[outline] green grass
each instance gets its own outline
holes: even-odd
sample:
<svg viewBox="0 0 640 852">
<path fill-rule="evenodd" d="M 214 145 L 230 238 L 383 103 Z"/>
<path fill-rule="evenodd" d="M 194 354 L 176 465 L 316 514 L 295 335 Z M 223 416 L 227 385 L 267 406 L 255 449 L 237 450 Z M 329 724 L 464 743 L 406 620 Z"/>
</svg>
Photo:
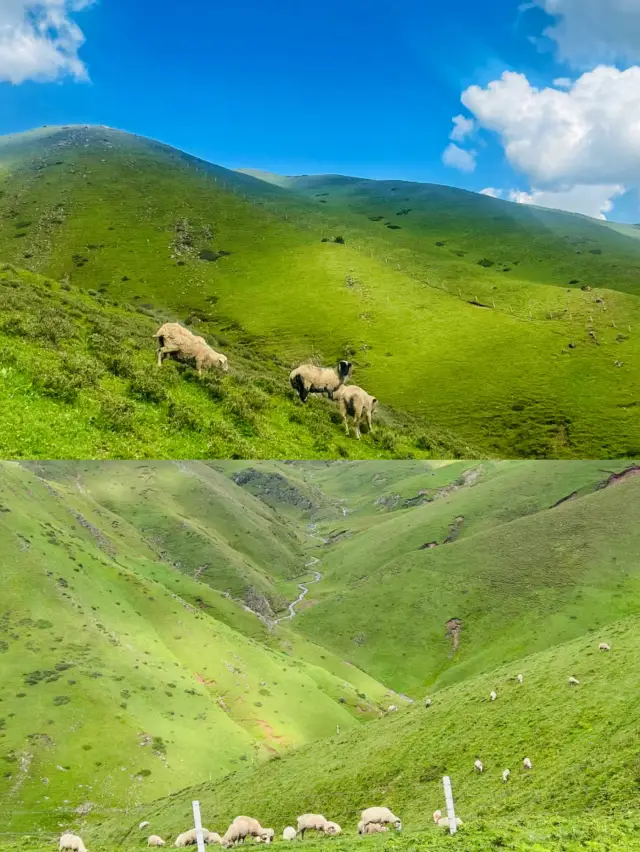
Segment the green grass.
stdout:
<svg viewBox="0 0 640 852">
<path fill-rule="evenodd" d="M 4 171 L 0 201 L 0 257 L 73 288 L 71 292 L 94 290 L 108 301 L 137 305 L 144 312 L 192 321 L 228 354 L 238 382 L 250 379 L 272 398 L 266 408 L 231 392 L 236 412 L 217 411 L 220 430 L 213 436 L 170 434 L 157 401 L 136 410 L 139 428 L 130 440 L 103 428 L 98 434 L 56 403 L 29 400 L 35 365 L 26 365 L 10 388 L 16 403 L 11 429 L 27 424 L 20 444 L 3 452 L 65 456 L 74 445 L 82 455 L 269 457 L 273 458 L 470 456 L 591 458 L 636 455 L 640 446 L 638 361 L 640 317 L 637 278 L 640 244 L 636 237 L 585 217 L 531 208 L 444 187 L 327 177 L 288 181 L 284 187 L 205 163 L 152 141 L 104 128 L 52 128 L 1 140 L 0 165 Z M 354 380 L 379 398 L 383 428 L 375 440 L 346 441 L 327 407 L 315 399 L 312 413 L 301 414 L 287 394 L 286 370 L 311 356 L 329 364 L 346 355 L 355 363 Z M 145 332 L 136 364 L 143 371 L 153 355 Z M 57 440 L 48 442 L 36 423 L 53 421 Z M 130 423 L 132 415 L 118 402 L 110 420 Z M 217 261 L 202 260 L 201 252 L 216 252 Z M 137 393 L 148 400 L 146 379 Z M 82 373 L 81 365 L 70 363 L 71 374 Z M 343 236 L 344 244 L 321 240 Z M 74 307 L 62 307 L 66 320 Z"/>
</svg>

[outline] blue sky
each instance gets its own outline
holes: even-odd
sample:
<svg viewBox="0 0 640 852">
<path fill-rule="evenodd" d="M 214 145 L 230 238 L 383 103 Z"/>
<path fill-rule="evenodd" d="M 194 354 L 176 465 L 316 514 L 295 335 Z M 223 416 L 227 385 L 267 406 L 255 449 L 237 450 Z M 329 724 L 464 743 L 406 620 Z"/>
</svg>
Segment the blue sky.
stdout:
<svg viewBox="0 0 640 852">
<path fill-rule="evenodd" d="M 12 0 L 16 8 L 0 15 L 5 34 L 0 42 L 0 133 L 14 132 L 45 124 L 99 123 L 150 136 L 227 167 L 255 167 L 287 174 L 329 172 L 445 183 L 479 191 L 490 187 L 499 195 L 630 221 L 640 221 L 633 161 L 635 140 L 618 140 L 629 162 L 627 170 L 603 169 L 591 161 L 615 152 L 600 150 L 620 112 L 602 116 L 592 100 L 610 96 L 626 103 L 636 83 L 636 56 L 628 0 L 536 0 L 525 8 L 516 0 L 450 0 L 446 4 L 413 0 L 323 0 L 238 0 L 224 4 L 211 0 L 44 0 L 44 10 L 31 0 Z M 586 7 L 610 21 L 611 3 L 620 5 L 618 27 L 602 41 L 580 33 Z M 454 115 L 469 118 L 469 133 L 450 141 Z M 567 157 L 567 139 L 586 134 L 586 143 Z M 608 77 L 592 81 L 597 66 L 608 70 Z M 546 27 L 557 27 L 555 35 L 542 35 Z M 25 45 L 33 54 L 25 61 Z"/>
</svg>

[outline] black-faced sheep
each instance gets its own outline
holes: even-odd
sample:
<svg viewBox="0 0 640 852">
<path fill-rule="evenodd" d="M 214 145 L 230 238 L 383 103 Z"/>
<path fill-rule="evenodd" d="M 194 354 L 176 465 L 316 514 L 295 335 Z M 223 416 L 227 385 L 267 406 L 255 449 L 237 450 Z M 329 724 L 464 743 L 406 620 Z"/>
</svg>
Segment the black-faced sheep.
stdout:
<svg viewBox="0 0 640 852">
<path fill-rule="evenodd" d="M 400 831 L 402 827 L 401 820 L 396 816 L 386 807 L 372 807 L 362 811 L 361 820 L 366 827 L 369 823 L 384 824 L 390 824 L 394 826 L 396 830 Z"/>
<path fill-rule="evenodd" d="M 377 399 L 356 385 L 342 385 L 333 393 L 333 399 L 338 403 L 340 412 L 347 436 L 349 435 L 349 429 L 347 415 L 352 416 L 356 438 L 360 440 L 360 426 L 364 418 L 367 423 L 369 432 L 372 432 L 372 417 L 377 405 Z"/>
<path fill-rule="evenodd" d="M 80 837 L 71 833 L 66 833 L 61 836 L 59 843 L 59 848 L 60 852 L 64 850 L 70 850 L 70 852 L 87 852 L 85 845 Z"/>
<path fill-rule="evenodd" d="M 341 359 L 336 368 L 325 368 L 310 364 L 302 364 L 290 373 L 290 385 L 297 393 L 302 402 L 306 401 L 310 393 L 328 394 L 329 399 L 333 399 L 336 391 L 341 387 L 352 372 L 352 363 Z"/>
<path fill-rule="evenodd" d="M 156 351 L 158 367 L 162 365 L 162 361 L 167 356 L 179 361 L 194 361 L 198 375 L 202 375 L 202 371 L 211 368 L 216 368 L 225 372 L 228 371 L 228 360 L 226 356 L 213 350 L 202 337 L 194 335 L 191 331 L 185 328 L 178 323 L 164 323 L 153 336 L 157 339 L 158 347 Z"/>
<path fill-rule="evenodd" d="M 150 847 L 164 847 L 165 843 L 164 839 L 157 835 L 150 835 L 146 844 Z"/>
</svg>

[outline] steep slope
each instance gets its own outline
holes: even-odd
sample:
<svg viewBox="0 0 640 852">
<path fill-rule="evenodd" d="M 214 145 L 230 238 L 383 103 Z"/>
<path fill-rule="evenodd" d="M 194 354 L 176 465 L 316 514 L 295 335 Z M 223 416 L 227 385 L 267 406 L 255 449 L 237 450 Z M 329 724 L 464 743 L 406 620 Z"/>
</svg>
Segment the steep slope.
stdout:
<svg viewBox="0 0 640 852">
<path fill-rule="evenodd" d="M 439 849 L 445 846 L 469 852 L 497 848 L 524 850 L 639 849 L 637 728 L 640 723 L 640 704 L 637 700 L 640 623 L 635 616 L 577 640 L 522 659 L 517 667 L 503 667 L 438 692 L 428 710 L 420 703 L 358 729 L 304 748 L 258 768 L 243 770 L 219 783 L 206 783 L 132 813 L 120 813 L 98 827 L 85 826 L 86 836 L 111 848 L 137 844 L 139 819 L 150 820 L 153 831 L 172 838 L 189 823 L 191 799 L 200 799 L 204 822 L 220 831 L 237 812 L 251 812 L 278 831 L 308 809 L 328 814 L 342 824 L 345 835 L 332 843 L 340 850 L 366 849 L 377 841 L 356 837 L 356 824 L 361 809 L 382 801 L 403 819 L 403 830 L 400 838 L 379 839 L 384 850 Z M 431 811 L 444 807 L 441 779 L 445 773 L 451 777 L 457 809 L 465 824 L 455 838 L 447 838 L 432 824 Z M 613 650 L 606 655 L 597 650 L 601 640 L 609 641 Z M 477 756 L 485 763 L 482 776 L 473 769 Z M 511 768 L 511 782 L 502 783 L 503 768 Z M 521 765 L 527 755 L 534 767 L 528 773 Z M 569 687 L 568 676 L 578 677 L 579 687 Z M 487 700 L 491 689 L 497 690 L 497 702 Z M 514 675 L 524 672 L 524 682 L 521 686 Z"/>
<path fill-rule="evenodd" d="M 123 801 L 144 802 L 205 777 L 221 777 L 233 768 L 350 726 L 380 712 L 379 703 L 392 700 L 388 689 L 330 652 L 290 632 L 285 622 L 274 634 L 256 614 L 267 605 L 278 575 L 296 571 L 297 544 L 268 509 L 214 472 L 165 466 L 154 471 L 120 465 L 110 471 L 80 464 L 33 470 L 5 461 L 0 466 L 0 544 L 3 556 L 0 614 L 0 665 L 2 673 L 0 756 L 5 767 L 0 780 L 0 825 L 3 830 L 22 830 L 35 821 L 53 828 L 66 813 L 101 812 Z M 211 570 L 197 568 L 204 551 L 211 561 Z M 238 604 L 232 599 L 247 587 L 249 595 Z M 176 524 L 180 505 L 186 533 Z M 166 517 L 166 530 L 162 531 L 159 518 Z"/>
<path fill-rule="evenodd" d="M 531 209 L 444 188 L 335 179 L 313 184 L 314 193 L 276 186 L 257 178 L 213 166 L 154 142 L 102 127 L 51 128 L 8 139 L 1 144 L 0 257 L 63 282 L 63 286 L 93 290 L 112 301 L 124 301 L 196 324 L 246 368 L 239 353 L 250 345 L 254 361 L 275 364 L 269 378 L 285 390 L 288 367 L 313 355 L 327 364 L 347 355 L 355 362 L 355 380 L 372 392 L 389 415 L 417 417 L 420 426 L 411 430 L 413 447 L 403 447 L 388 433 L 374 448 L 361 441 L 364 456 L 436 450 L 444 442 L 493 456 L 616 457 L 635 454 L 640 442 L 637 406 L 640 303 L 635 292 L 640 242 L 582 217 Z M 294 441 L 305 438 L 274 418 L 271 457 L 308 457 L 308 449 Z M 118 441 L 106 435 L 104 455 L 117 456 Z M 252 455 L 245 442 L 242 457 Z"/>
</svg>

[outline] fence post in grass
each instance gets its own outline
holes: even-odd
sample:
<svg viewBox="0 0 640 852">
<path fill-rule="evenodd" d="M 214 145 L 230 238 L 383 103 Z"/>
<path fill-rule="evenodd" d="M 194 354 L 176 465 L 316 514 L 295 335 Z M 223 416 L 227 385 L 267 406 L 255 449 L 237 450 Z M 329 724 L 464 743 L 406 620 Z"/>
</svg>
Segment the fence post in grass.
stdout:
<svg viewBox="0 0 640 852">
<path fill-rule="evenodd" d="M 448 821 L 449 821 L 449 830 L 451 835 L 455 834 L 457 830 L 451 783 L 449 776 L 443 776 L 443 786 L 444 790 Z"/>
<path fill-rule="evenodd" d="M 201 820 L 199 801 L 193 800 L 192 804 L 194 820 L 194 824 L 196 831 L 196 839 L 198 852 L 205 852 L 204 845 L 203 830 Z"/>
</svg>

